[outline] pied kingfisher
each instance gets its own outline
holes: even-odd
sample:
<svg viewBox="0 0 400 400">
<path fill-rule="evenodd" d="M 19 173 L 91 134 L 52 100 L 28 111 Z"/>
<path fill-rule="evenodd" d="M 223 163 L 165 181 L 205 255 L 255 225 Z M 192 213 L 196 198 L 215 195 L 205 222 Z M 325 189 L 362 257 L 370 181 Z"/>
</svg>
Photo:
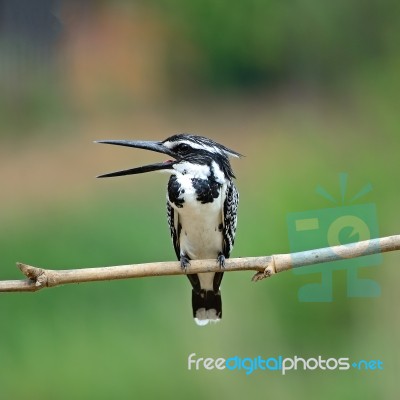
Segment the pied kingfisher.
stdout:
<svg viewBox="0 0 400 400">
<path fill-rule="evenodd" d="M 161 141 L 104 140 L 96 142 L 145 149 L 166 154 L 174 159 L 163 162 L 101 175 L 100 178 L 143 173 L 153 171 L 164 171 L 170 174 L 167 192 L 167 212 L 170 231 L 175 251 L 182 268 L 186 271 L 190 271 L 190 260 L 215 258 L 221 267 L 221 272 L 215 272 L 187 275 L 192 287 L 192 299 L 193 317 L 198 325 L 205 325 L 210 321 L 219 321 L 222 316 L 222 306 L 220 288 L 225 260 L 229 258 L 234 242 L 237 220 L 238 192 L 233 182 L 234 176 L 228 156 L 239 157 L 240 154 L 205 137 L 188 134 L 178 134 Z"/>
</svg>

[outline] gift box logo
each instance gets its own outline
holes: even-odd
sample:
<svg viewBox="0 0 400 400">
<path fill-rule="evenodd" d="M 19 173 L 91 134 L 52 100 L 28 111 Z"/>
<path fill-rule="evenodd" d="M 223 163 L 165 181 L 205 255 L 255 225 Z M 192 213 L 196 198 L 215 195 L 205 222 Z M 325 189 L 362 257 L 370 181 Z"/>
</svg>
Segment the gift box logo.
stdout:
<svg viewBox="0 0 400 400">
<path fill-rule="evenodd" d="M 339 178 L 340 182 L 341 202 L 332 197 L 322 186 L 317 187 L 317 193 L 335 204 L 335 207 L 292 213 L 288 213 L 287 220 L 290 249 L 291 253 L 308 250 L 339 245 L 346 245 L 379 237 L 377 217 L 375 204 L 371 203 L 361 204 L 352 204 L 373 189 L 370 184 L 365 185 L 358 193 L 347 201 L 346 196 L 348 174 L 341 173 Z M 342 259 L 338 261 L 319 264 L 310 267 L 294 269 L 293 273 L 301 275 L 308 274 L 321 274 L 320 282 L 307 284 L 299 288 L 298 297 L 301 302 L 331 302 L 333 298 L 333 272 L 339 270 L 345 270 L 347 278 L 347 297 L 376 297 L 380 295 L 380 286 L 376 281 L 358 277 L 359 268 L 376 267 L 381 261 L 382 255 L 379 253 L 350 259 Z M 365 250 L 369 247 L 367 243 Z"/>
</svg>

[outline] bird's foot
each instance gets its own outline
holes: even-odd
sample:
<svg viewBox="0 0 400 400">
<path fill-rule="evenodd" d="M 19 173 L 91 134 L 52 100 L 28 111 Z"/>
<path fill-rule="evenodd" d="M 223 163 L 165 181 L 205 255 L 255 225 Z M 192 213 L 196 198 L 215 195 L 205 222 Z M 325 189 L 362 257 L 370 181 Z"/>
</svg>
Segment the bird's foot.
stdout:
<svg viewBox="0 0 400 400">
<path fill-rule="evenodd" d="M 190 264 L 190 260 L 188 256 L 186 255 L 181 255 L 180 259 L 181 269 L 185 271 L 186 272 L 188 267 Z"/>
<path fill-rule="evenodd" d="M 224 255 L 221 252 L 218 254 L 217 261 L 221 269 L 224 269 L 225 267 L 225 259 L 226 259 Z"/>
</svg>

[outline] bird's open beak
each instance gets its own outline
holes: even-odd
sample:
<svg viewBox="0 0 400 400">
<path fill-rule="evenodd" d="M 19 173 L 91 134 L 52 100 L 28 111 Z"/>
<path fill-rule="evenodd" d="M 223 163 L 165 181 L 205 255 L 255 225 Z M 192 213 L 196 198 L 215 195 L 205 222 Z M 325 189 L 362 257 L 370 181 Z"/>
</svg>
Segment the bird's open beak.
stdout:
<svg viewBox="0 0 400 400">
<path fill-rule="evenodd" d="M 108 144 L 131 147 L 149 150 L 161 153 L 166 154 L 174 158 L 176 160 L 168 160 L 164 162 L 151 164 L 135 168 L 113 172 L 97 176 L 97 178 L 111 177 L 144 173 L 147 172 L 172 169 L 173 165 L 177 162 L 177 155 L 171 150 L 164 146 L 162 142 L 152 141 L 139 141 L 117 140 L 100 140 L 95 143 L 101 143 Z"/>
</svg>

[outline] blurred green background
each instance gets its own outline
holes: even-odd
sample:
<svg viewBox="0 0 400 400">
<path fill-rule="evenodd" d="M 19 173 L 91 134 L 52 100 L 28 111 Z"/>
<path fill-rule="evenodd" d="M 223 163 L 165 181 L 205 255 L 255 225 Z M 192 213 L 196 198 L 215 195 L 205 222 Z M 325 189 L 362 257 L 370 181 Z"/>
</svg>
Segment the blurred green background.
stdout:
<svg viewBox="0 0 400 400">
<path fill-rule="evenodd" d="M 1 279 L 19 279 L 15 261 L 56 269 L 125 264 L 175 259 L 165 216 L 166 175 L 156 174 L 101 181 L 93 178 L 100 173 L 136 166 L 158 157 L 147 152 L 93 145 L 94 139 L 162 139 L 180 131 L 206 135 L 246 155 L 233 163 L 241 198 L 236 246 L 232 255 L 238 257 L 290 252 L 286 215 L 333 206 L 314 191 L 319 184 L 340 199 L 338 174 L 347 171 L 349 199 L 369 182 L 374 189 L 357 202 L 376 204 L 381 236 L 399 233 L 398 195 L 400 104 L 399 2 L 394 0 L 282 1 L 181 1 L 56 1 L 0 0 L 0 223 Z M 168 277 L 64 286 L 35 293 L 1 295 L 0 364 L 0 398 L 26 399 L 149 398 L 172 395 L 176 398 L 241 398 L 245 397 L 308 398 L 396 399 L 398 386 L 400 321 L 398 311 L 399 253 L 384 254 L 381 266 L 360 270 L 360 276 L 378 281 L 382 292 L 379 298 L 347 298 L 346 271 L 334 272 L 332 303 L 302 303 L 297 300 L 298 289 L 308 282 L 318 282 L 320 275 L 296 275 L 289 272 L 253 285 L 250 273 L 226 273 L 223 284 L 224 318 L 218 325 L 198 328 L 191 319 L 190 288 L 186 278 Z M 294 371 L 283 376 L 278 372 L 256 371 L 249 376 L 242 371 L 187 371 L 187 356 L 193 352 L 199 357 L 315 357 L 383 360 L 384 371 Z"/>
</svg>

